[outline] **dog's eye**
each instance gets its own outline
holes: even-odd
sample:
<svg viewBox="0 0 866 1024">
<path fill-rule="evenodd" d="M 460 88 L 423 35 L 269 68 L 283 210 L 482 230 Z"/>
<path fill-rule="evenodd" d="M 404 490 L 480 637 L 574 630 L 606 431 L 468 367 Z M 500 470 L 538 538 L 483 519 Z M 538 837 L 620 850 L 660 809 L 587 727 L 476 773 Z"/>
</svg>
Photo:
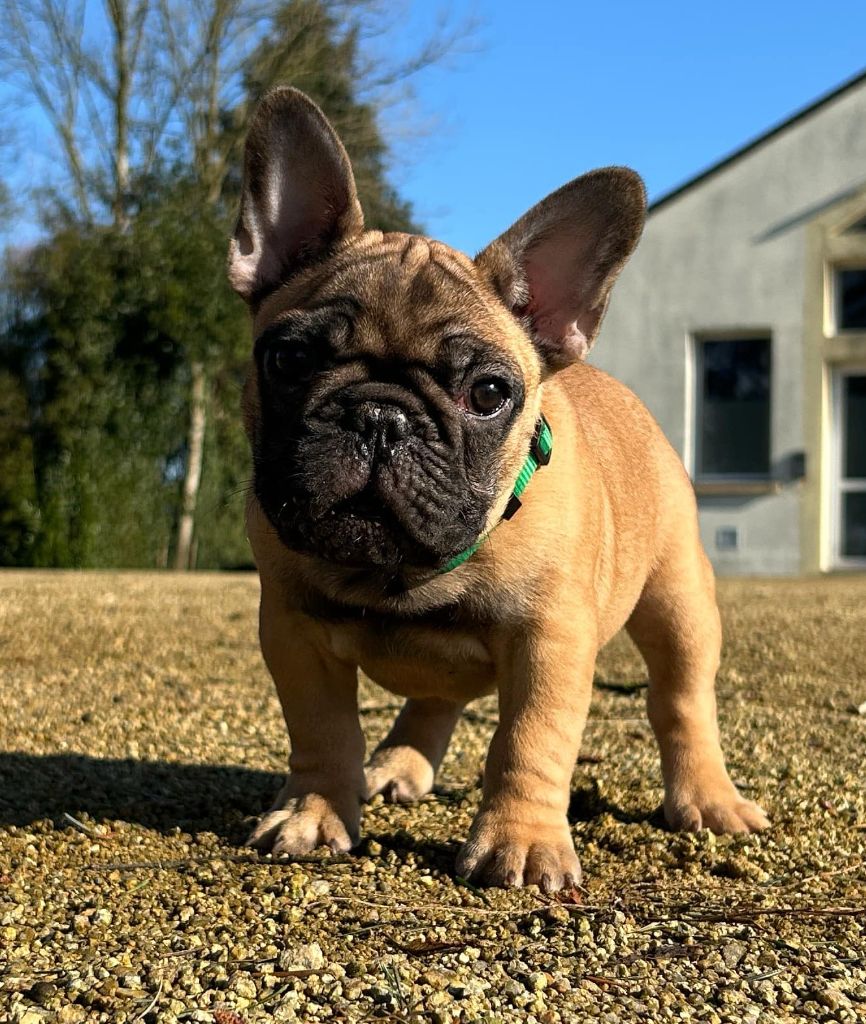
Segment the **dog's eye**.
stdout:
<svg viewBox="0 0 866 1024">
<path fill-rule="evenodd" d="M 469 392 L 469 405 L 472 412 L 482 416 L 489 416 L 499 411 L 508 399 L 509 395 L 509 389 L 505 383 L 494 378 L 485 378 L 472 385 Z"/>
<path fill-rule="evenodd" d="M 316 367 L 315 358 L 309 346 L 304 344 L 281 343 L 269 349 L 266 358 L 266 370 L 269 375 L 290 382 L 301 382 L 309 380 L 313 375 Z"/>
</svg>

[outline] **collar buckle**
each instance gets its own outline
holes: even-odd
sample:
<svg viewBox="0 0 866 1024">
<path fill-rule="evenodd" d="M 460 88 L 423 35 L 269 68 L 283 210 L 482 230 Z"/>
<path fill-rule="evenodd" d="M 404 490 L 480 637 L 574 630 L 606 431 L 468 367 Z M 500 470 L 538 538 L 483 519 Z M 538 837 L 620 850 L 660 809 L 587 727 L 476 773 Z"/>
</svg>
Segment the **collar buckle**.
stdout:
<svg viewBox="0 0 866 1024">
<path fill-rule="evenodd" d="M 535 459 L 539 467 L 545 466 L 549 464 L 552 452 L 552 433 L 549 425 L 544 415 L 540 414 L 530 445 L 530 453 Z"/>
<path fill-rule="evenodd" d="M 502 515 L 502 520 L 510 520 L 522 506 L 522 501 L 516 494 L 512 493 Z"/>
</svg>

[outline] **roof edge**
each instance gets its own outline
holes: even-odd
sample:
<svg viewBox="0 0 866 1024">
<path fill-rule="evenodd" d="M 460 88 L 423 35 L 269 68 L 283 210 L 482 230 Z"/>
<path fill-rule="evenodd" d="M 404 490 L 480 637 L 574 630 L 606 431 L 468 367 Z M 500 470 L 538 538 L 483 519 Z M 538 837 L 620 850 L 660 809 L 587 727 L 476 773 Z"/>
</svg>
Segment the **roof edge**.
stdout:
<svg viewBox="0 0 866 1024">
<path fill-rule="evenodd" d="M 792 126 L 806 118 L 826 104 L 840 97 L 847 92 L 866 82 L 866 69 L 864 69 L 782 121 L 778 123 L 686 181 L 664 193 L 648 205 L 648 216 L 665 206 L 683 194 L 726 168 Z"/>
</svg>

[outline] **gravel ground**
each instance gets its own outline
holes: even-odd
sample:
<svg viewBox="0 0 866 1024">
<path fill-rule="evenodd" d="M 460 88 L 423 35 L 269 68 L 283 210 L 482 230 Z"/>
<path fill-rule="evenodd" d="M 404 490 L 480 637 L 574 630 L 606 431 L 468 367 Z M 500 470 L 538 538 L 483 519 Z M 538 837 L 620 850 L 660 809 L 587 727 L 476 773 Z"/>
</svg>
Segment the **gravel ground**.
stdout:
<svg viewBox="0 0 866 1024">
<path fill-rule="evenodd" d="M 656 750 L 643 712 L 643 664 L 621 636 L 600 656 L 596 697 L 573 787 L 572 820 L 586 886 L 556 900 L 536 891 L 479 891 L 453 877 L 453 859 L 479 800 L 479 774 L 496 711 L 492 700 L 475 705 L 458 729 L 434 796 L 409 809 L 375 802 L 364 813 L 364 842 L 356 857 L 290 864 L 255 855 L 240 846 L 253 819 L 278 788 L 287 745 L 278 706 L 256 645 L 257 580 L 247 575 L 196 575 L 0 573 L 0 907 L 0 1022 L 133 1022 L 386 1021 L 438 1024 L 461 1021 L 858 1021 L 866 1019 L 866 713 L 866 577 L 724 583 L 720 588 L 728 640 L 719 685 L 721 724 L 733 777 L 772 814 L 771 831 L 742 839 L 670 834 L 659 827 L 660 780 Z M 394 697 L 366 682 L 362 689 L 363 718 L 371 744 L 379 739 L 397 709 Z"/>
</svg>

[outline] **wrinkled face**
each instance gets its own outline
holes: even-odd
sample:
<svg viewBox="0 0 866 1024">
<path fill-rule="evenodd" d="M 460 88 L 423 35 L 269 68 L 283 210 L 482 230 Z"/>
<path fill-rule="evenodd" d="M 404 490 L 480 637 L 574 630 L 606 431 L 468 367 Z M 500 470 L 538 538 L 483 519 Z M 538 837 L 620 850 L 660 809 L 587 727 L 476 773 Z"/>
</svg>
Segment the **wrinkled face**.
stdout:
<svg viewBox="0 0 866 1024">
<path fill-rule="evenodd" d="M 436 570 L 476 540 L 509 495 L 534 427 L 541 364 L 529 340 L 467 258 L 440 244 L 414 236 L 368 232 L 266 300 L 255 321 L 254 367 L 247 388 L 247 420 L 253 449 L 256 497 L 286 546 L 339 565 L 394 571 L 402 566 Z"/>
</svg>

